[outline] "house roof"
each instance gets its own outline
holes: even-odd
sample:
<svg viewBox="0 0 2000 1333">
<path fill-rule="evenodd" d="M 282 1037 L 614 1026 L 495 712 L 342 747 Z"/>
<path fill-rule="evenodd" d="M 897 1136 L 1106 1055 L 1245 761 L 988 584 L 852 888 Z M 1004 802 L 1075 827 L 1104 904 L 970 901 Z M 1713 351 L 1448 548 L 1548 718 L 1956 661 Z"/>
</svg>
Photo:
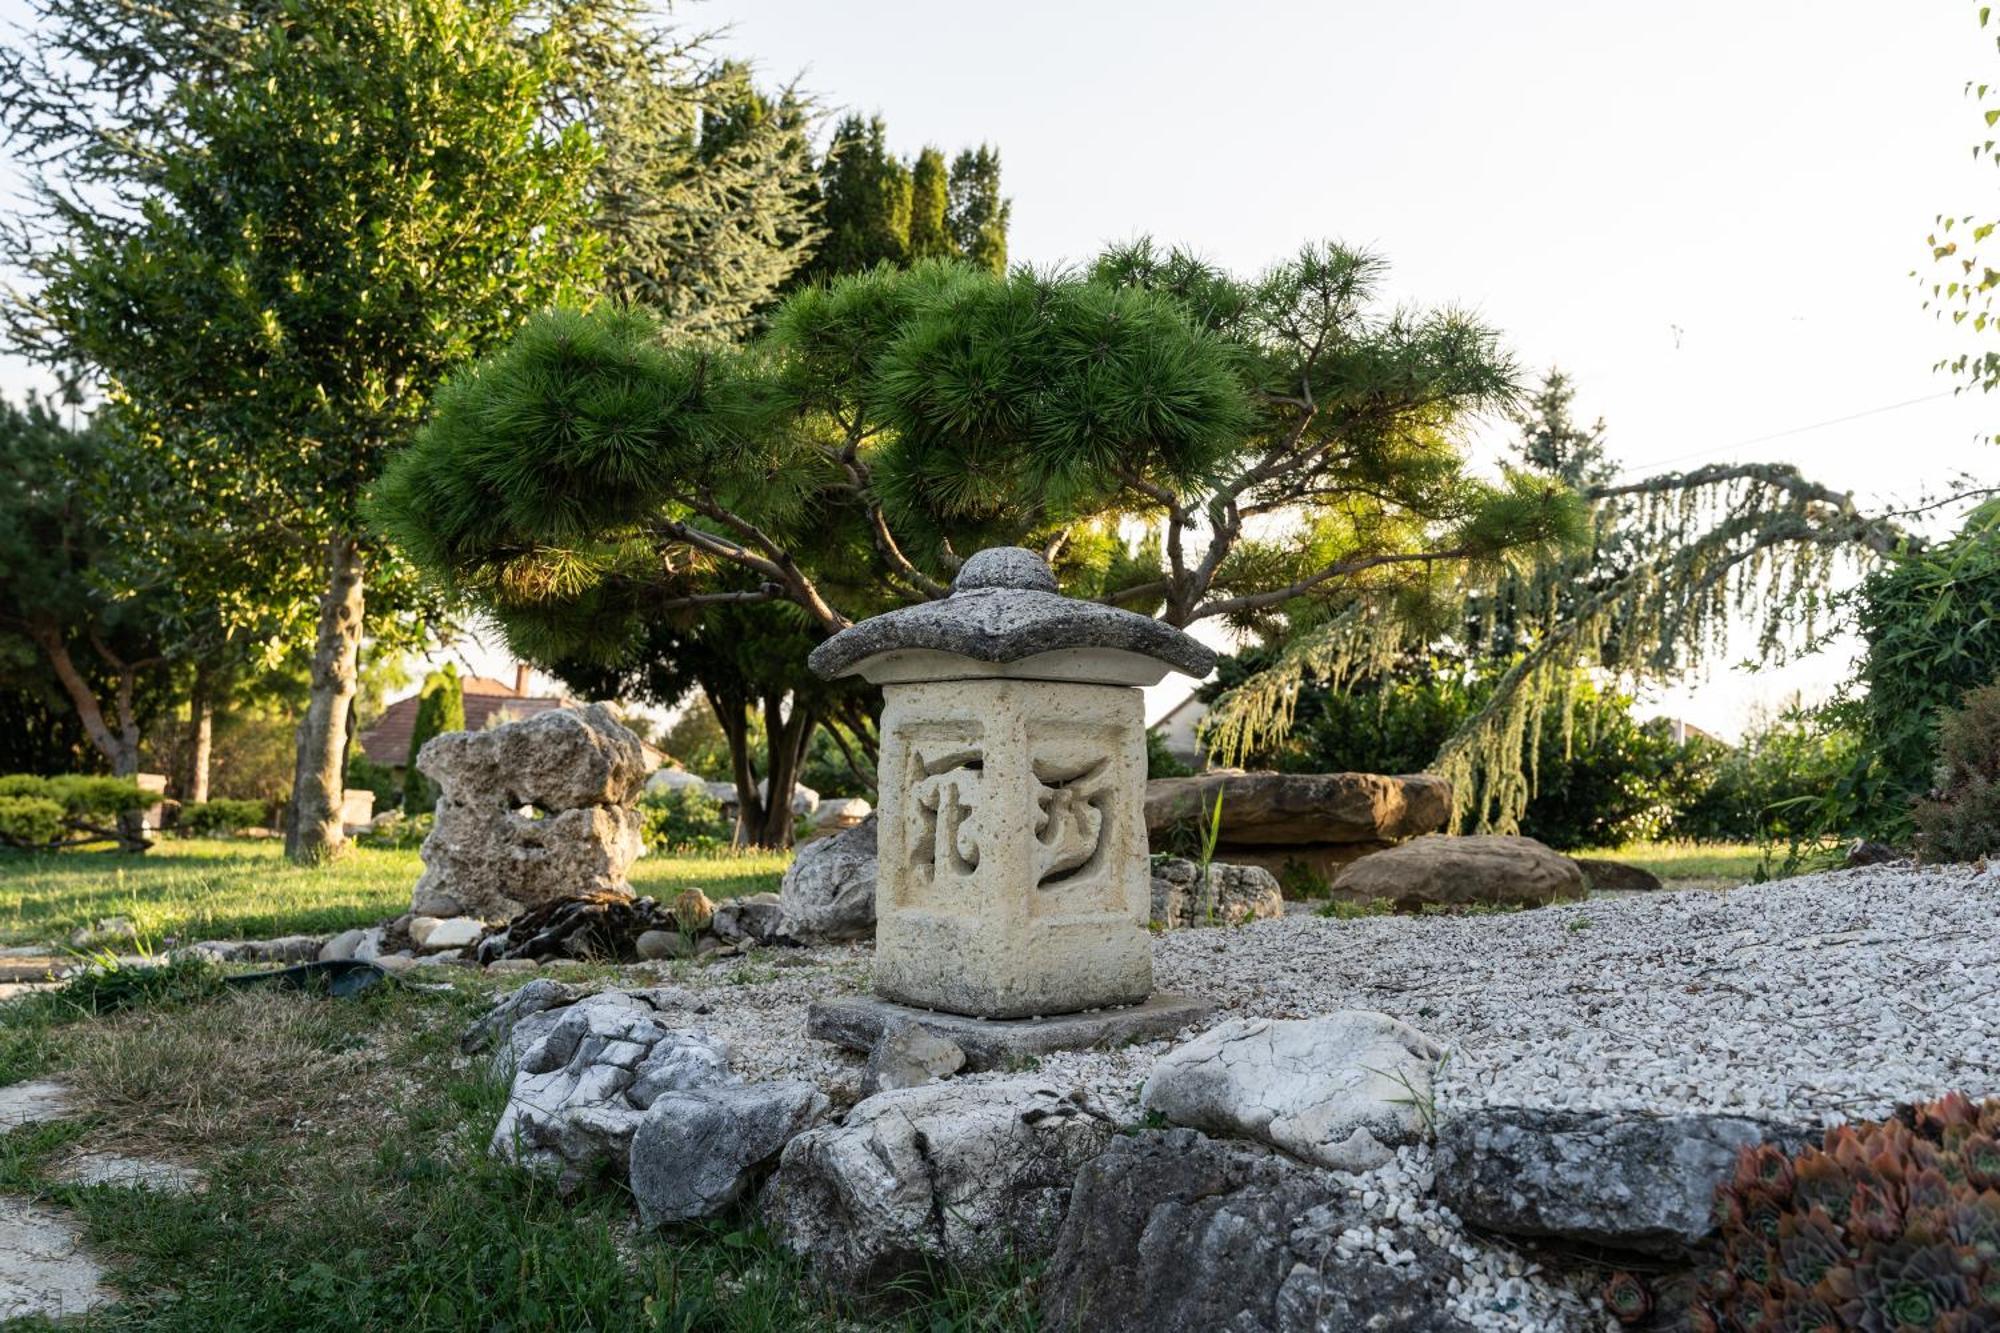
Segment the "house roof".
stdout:
<svg viewBox="0 0 2000 1333">
<path fill-rule="evenodd" d="M 488 678 L 474 676 L 462 679 L 465 729 L 473 732 L 565 706 L 569 701 L 559 697 L 523 697 L 515 695 L 511 686 Z M 376 721 L 358 735 L 357 742 L 365 756 L 375 764 L 399 768 L 407 765 L 419 704 L 419 696 L 413 695 L 390 704 Z"/>
</svg>

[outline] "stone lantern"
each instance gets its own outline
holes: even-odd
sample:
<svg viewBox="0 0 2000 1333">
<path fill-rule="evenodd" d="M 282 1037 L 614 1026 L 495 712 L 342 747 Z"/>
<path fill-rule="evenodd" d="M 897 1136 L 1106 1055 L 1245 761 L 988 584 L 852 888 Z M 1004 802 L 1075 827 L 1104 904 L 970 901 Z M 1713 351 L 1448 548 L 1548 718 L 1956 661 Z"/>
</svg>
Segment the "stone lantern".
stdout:
<svg viewBox="0 0 2000 1333">
<path fill-rule="evenodd" d="M 1152 990 L 1148 848 L 1143 812 L 1146 770 L 1141 692 L 1173 670 L 1204 677 L 1214 665 L 1214 653 L 1174 627 L 1141 615 L 1060 595 L 1049 565 L 1035 552 L 1012 547 L 983 550 L 965 562 L 948 597 L 860 622 L 819 645 L 809 663 L 822 678 L 857 675 L 882 686 L 875 990 L 881 1001 L 989 1021 L 1053 1016 L 1146 1002 Z"/>
</svg>

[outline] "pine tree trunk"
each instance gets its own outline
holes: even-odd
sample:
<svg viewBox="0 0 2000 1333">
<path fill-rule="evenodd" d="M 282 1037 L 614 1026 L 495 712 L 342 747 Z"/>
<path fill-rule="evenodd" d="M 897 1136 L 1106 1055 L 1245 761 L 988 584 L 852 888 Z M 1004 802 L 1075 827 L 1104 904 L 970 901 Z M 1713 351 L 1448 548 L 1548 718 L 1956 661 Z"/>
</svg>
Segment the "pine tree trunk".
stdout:
<svg viewBox="0 0 2000 1333">
<path fill-rule="evenodd" d="M 192 804 L 205 803 L 209 798 L 214 706 L 208 669 L 198 665 L 190 697 L 190 719 L 191 725 L 188 767 L 182 797 L 184 803 Z"/>
<path fill-rule="evenodd" d="M 327 544 L 328 587 L 323 597 L 312 665 L 309 706 L 298 728 L 296 765 L 291 799 L 286 812 L 286 854 L 294 863 L 319 863 L 337 854 L 343 843 L 344 764 L 350 703 L 357 689 L 358 659 L 364 608 L 362 556 L 355 539 L 340 533 Z"/>
</svg>

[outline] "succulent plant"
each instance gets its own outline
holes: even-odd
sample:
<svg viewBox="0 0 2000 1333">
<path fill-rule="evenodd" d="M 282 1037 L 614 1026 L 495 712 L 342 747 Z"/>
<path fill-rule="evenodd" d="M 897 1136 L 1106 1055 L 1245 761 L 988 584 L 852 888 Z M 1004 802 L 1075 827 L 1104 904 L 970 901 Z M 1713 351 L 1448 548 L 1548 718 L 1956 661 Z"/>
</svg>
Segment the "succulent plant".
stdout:
<svg viewBox="0 0 2000 1333">
<path fill-rule="evenodd" d="M 1932 1103 L 1906 1107 L 1884 1122 L 1831 1128 L 1820 1143 L 1793 1156 L 1770 1144 L 1746 1150 L 1717 1197 L 1718 1239 L 1697 1273 L 1695 1305 L 1688 1324 L 1697 1333 L 1847 1333 L 2000 1333 L 2000 1098 L 1979 1104 L 1955 1093 Z M 1622 1273 L 1605 1286 L 1606 1304 L 1624 1319 L 1612 1298 Z"/>
<path fill-rule="evenodd" d="M 1645 1320 L 1652 1311 L 1654 1302 L 1650 1289 L 1641 1278 L 1631 1272 L 1622 1270 L 1612 1274 L 1601 1289 L 1601 1298 L 1605 1306 L 1621 1324 L 1635 1325 Z"/>
</svg>

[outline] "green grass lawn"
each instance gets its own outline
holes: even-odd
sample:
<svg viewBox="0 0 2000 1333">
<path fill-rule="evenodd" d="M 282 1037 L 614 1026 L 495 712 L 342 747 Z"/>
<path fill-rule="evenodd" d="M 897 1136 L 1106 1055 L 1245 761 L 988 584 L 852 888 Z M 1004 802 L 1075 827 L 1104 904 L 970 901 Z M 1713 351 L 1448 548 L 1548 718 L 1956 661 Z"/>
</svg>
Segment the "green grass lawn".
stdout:
<svg viewBox="0 0 2000 1333">
<path fill-rule="evenodd" d="M 1673 887 L 1731 887 L 1752 882 L 1770 857 L 1766 878 L 1783 874 L 1784 849 L 1771 849 L 1748 843 L 1723 843 L 1717 844 L 1672 842 L 1634 844 L 1612 851 L 1576 853 L 1585 856 L 1598 856 L 1638 866 L 1652 872 Z"/>
<path fill-rule="evenodd" d="M 77 1108 L 66 1120 L 0 1134 L 0 1193 L 67 1211 L 81 1227 L 89 1251 L 108 1267 L 116 1304 L 60 1328 L 205 1333 L 215 1330 L 671 1330 L 675 1333 L 784 1333 L 876 1329 L 905 1333 L 1028 1333 L 1035 1325 L 1023 1272 L 939 1273 L 911 1282 L 899 1300 L 861 1310 L 821 1293 L 799 1262 L 762 1231 L 747 1207 L 714 1222 L 651 1234 L 639 1228 L 626 1186 L 610 1171 L 567 1196 L 486 1151 L 506 1093 L 487 1061 L 459 1055 L 458 1034 L 489 1003 L 495 982 L 462 970 L 444 970 L 428 990 L 390 984 L 345 1001 L 277 990 L 225 990 L 216 969 L 188 961 L 145 972 L 113 973 L 0 1005 L 0 1085 L 46 1075 L 75 1088 Z M 60 1163 L 80 1151 L 109 1151 L 187 1164 L 203 1173 L 207 1188 L 193 1195 L 61 1183 Z M 59 1326 L 37 1321 L 7 1327 L 51 1333 Z"/>
<path fill-rule="evenodd" d="M 288 864 L 275 840 L 168 840 L 141 855 L 81 850 L 45 855 L 0 852 L 0 944 L 61 943 L 76 929 L 109 917 L 129 918 L 146 945 L 214 938 L 261 938 L 297 933 L 321 934 L 372 924 L 405 912 L 422 865 L 415 851 L 353 847 L 331 866 L 308 868 Z M 689 886 L 701 887 L 712 899 L 777 888 L 787 855 L 722 853 L 708 856 L 642 857 L 630 874 L 636 892 L 665 898 Z"/>
</svg>

